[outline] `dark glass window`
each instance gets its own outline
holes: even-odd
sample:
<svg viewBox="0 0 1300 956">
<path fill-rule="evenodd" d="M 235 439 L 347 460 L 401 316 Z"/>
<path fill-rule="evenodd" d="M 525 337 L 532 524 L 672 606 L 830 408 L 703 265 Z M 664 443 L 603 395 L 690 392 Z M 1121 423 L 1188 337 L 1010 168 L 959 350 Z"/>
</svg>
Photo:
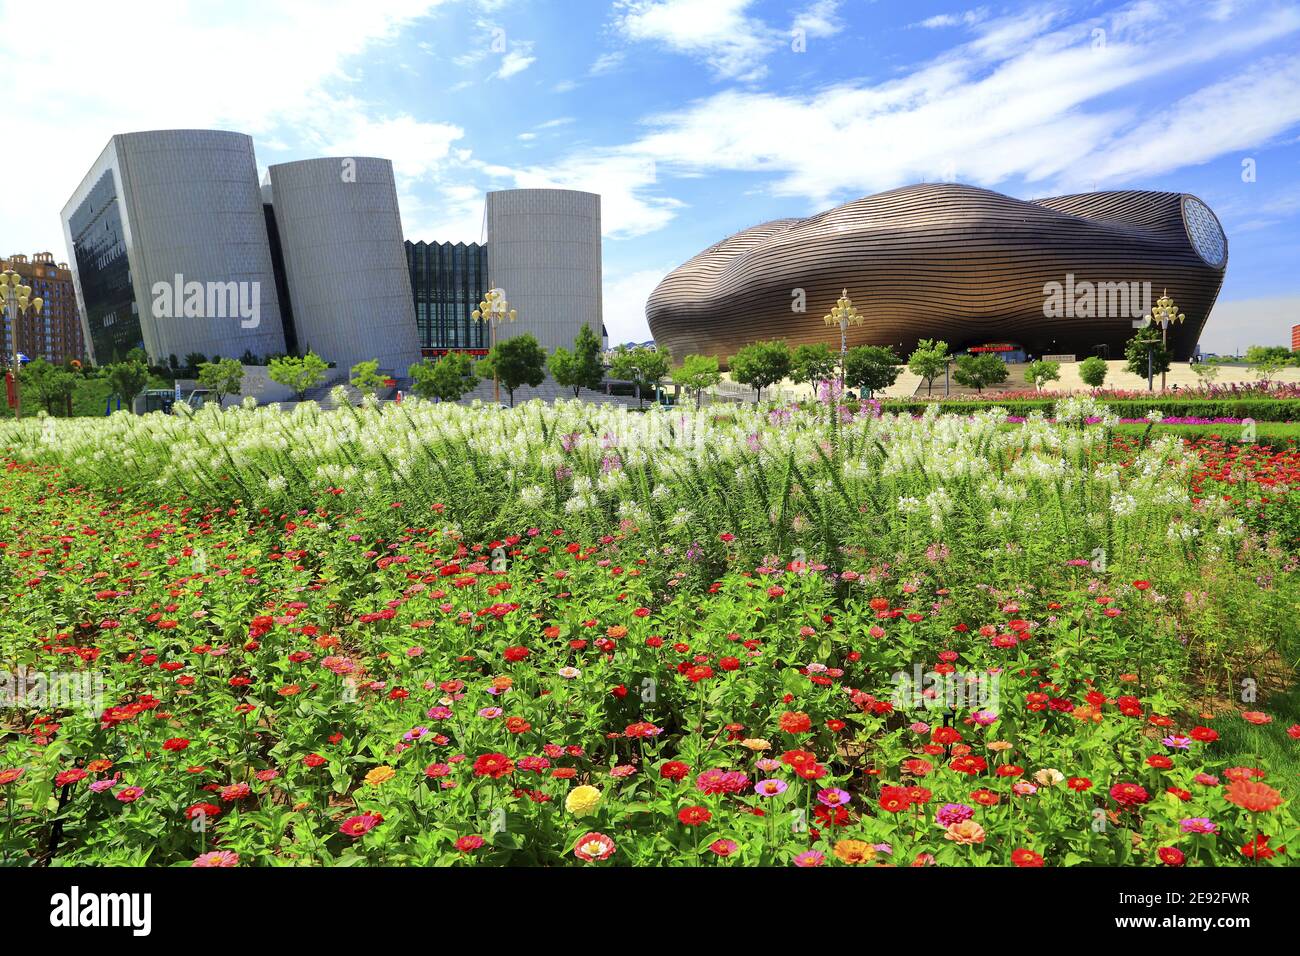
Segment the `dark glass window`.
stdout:
<svg viewBox="0 0 1300 956">
<path fill-rule="evenodd" d="M 97 365 L 104 365 L 124 359 L 131 349 L 143 346 L 143 337 L 131 282 L 119 206 L 112 171 L 107 171 L 100 179 L 70 217 L 70 229 L 77 268 L 85 301 L 86 316 Z"/>
<path fill-rule="evenodd" d="M 488 332 L 484 324 L 473 320 L 472 313 L 488 290 L 487 247 L 482 244 L 407 242 L 405 246 L 421 345 L 427 351 L 454 349 L 487 349 Z"/>
</svg>

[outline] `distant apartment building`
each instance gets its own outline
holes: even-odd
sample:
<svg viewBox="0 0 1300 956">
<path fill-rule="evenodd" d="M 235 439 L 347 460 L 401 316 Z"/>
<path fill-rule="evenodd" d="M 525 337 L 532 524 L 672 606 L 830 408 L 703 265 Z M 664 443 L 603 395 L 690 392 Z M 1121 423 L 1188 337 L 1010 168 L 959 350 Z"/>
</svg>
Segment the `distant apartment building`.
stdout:
<svg viewBox="0 0 1300 956">
<path fill-rule="evenodd" d="M 32 297 L 44 300 L 42 312 L 38 317 L 32 309 L 24 316 L 19 316 L 17 350 L 30 359 L 43 358 L 55 364 L 84 359 L 85 350 L 72 273 L 66 262 L 56 262 L 53 253 L 41 252 L 30 256 L 15 254 L 0 260 L 0 271 L 7 269 L 22 275 L 25 284 L 32 288 Z M 4 318 L 3 341 L 3 354 L 11 357 L 16 347 L 7 314 Z"/>
<path fill-rule="evenodd" d="M 1291 349 L 1293 352 L 1300 351 L 1300 325 L 1294 325 L 1291 329 Z"/>
</svg>

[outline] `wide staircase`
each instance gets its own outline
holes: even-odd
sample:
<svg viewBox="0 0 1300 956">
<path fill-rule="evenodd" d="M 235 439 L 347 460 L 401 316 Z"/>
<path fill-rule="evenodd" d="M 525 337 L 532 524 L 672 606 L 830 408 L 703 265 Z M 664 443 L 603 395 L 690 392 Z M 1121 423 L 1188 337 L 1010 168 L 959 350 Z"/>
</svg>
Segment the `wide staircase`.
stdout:
<svg viewBox="0 0 1300 956">
<path fill-rule="evenodd" d="M 514 391 L 514 405 L 537 399 L 549 403 L 559 400 L 569 401 L 575 398 L 572 387 L 561 386 L 548 376 L 538 387 L 522 386 Z M 635 396 L 606 395 L 604 391 L 581 388 L 577 397 L 581 400 L 594 403 L 617 404 L 635 408 L 638 403 Z M 495 401 L 492 379 L 484 379 L 461 399 L 461 404 L 469 404 L 476 400 L 490 405 Z M 500 388 L 500 402 L 504 405 L 510 405 L 510 396 L 505 388 Z M 648 405 L 653 403 L 653 395 L 648 390 L 643 402 Z"/>
</svg>

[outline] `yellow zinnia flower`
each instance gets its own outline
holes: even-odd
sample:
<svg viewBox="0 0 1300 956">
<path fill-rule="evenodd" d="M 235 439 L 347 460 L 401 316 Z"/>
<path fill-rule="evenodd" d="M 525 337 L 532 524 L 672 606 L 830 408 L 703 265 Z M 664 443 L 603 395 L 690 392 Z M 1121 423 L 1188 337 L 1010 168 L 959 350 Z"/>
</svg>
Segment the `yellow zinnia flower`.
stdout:
<svg viewBox="0 0 1300 956">
<path fill-rule="evenodd" d="M 364 779 L 366 784 L 370 786 L 377 786 L 394 777 L 396 773 L 394 768 L 387 766 L 382 766 L 371 769 L 366 775 Z"/>
<path fill-rule="evenodd" d="M 566 809 L 576 817 L 582 817 L 590 815 L 596 811 L 601 799 L 601 792 L 596 788 L 589 785 L 582 785 L 573 789 L 567 796 L 565 802 Z"/>
</svg>

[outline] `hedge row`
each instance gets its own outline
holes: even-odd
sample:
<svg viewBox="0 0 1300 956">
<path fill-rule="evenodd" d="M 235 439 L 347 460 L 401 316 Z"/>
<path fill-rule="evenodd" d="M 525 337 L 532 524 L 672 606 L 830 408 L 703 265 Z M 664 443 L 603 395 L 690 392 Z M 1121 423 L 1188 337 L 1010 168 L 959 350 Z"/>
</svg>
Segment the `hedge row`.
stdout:
<svg viewBox="0 0 1300 956">
<path fill-rule="evenodd" d="M 1300 421 L 1300 399 L 1208 399 L 1154 398 L 1148 399 L 1102 399 L 1101 403 L 1112 409 L 1122 418 L 1143 418 L 1149 410 L 1157 410 L 1167 417 L 1228 418 L 1250 418 L 1258 422 L 1281 422 Z M 908 400 L 887 400 L 882 405 L 882 410 L 891 413 L 922 414 L 930 404 L 939 404 L 942 413 L 971 414 L 996 406 L 1004 408 L 1010 415 L 1027 416 L 1037 411 L 1050 418 L 1055 413 L 1055 399 L 1045 398 L 1040 400 L 995 401 L 991 400 L 962 400 L 935 402 Z"/>
</svg>

